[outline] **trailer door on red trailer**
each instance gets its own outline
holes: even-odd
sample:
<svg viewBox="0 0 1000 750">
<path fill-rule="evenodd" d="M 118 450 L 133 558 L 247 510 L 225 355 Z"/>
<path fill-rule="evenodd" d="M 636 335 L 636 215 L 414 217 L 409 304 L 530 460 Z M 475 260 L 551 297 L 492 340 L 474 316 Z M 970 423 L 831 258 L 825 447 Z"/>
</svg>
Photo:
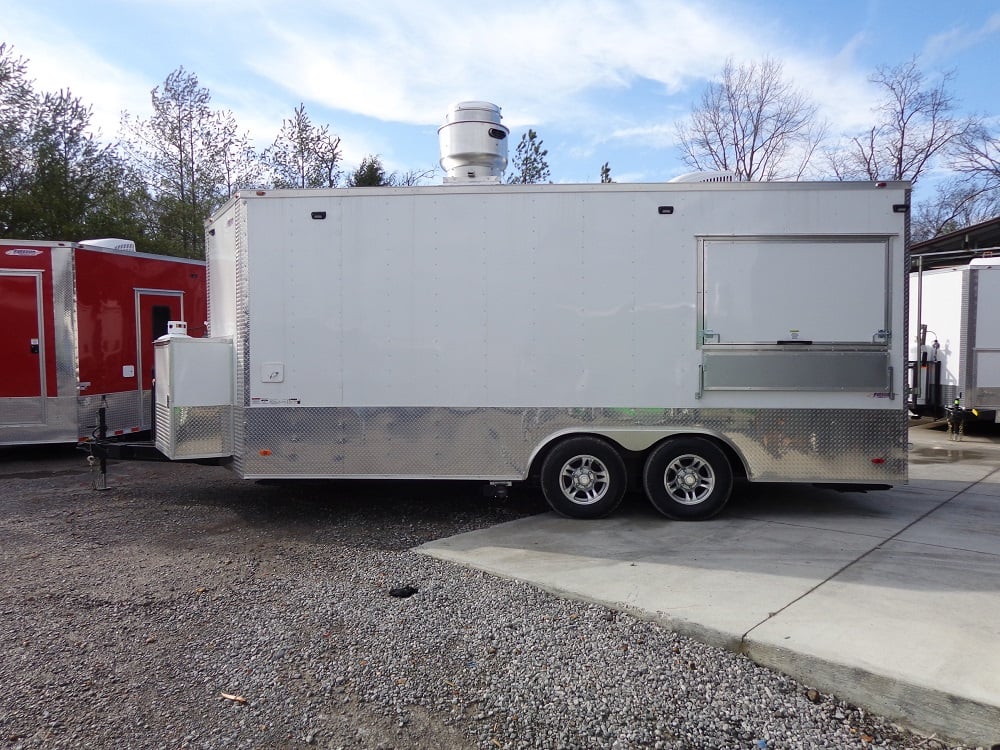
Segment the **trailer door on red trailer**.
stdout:
<svg viewBox="0 0 1000 750">
<path fill-rule="evenodd" d="M 160 290 L 136 290 L 137 338 L 137 364 L 139 371 L 137 382 L 141 390 L 151 390 L 153 375 L 153 341 L 167 333 L 167 323 L 171 320 L 183 320 L 183 292 Z"/>
<path fill-rule="evenodd" d="M 2 368 L 0 379 L 0 397 L 21 399 L 17 409 L 4 409 L 4 413 L 18 423 L 40 423 L 44 421 L 43 401 L 45 362 L 41 302 L 42 275 L 40 271 L 2 271 L 0 275 L 0 316 L 6 330 L 13 334 L 0 337 L 0 361 Z"/>
</svg>

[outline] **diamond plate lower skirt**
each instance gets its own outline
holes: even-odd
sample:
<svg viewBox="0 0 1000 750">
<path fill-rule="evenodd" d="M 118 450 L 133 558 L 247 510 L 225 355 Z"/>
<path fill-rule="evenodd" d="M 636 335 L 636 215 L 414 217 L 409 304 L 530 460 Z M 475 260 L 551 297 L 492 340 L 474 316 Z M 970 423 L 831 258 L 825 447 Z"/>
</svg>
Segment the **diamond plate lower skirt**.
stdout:
<svg viewBox="0 0 1000 750">
<path fill-rule="evenodd" d="M 907 481 L 907 420 L 902 410 L 535 408 L 339 408 L 261 407 L 234 410 L 235 436 L 233 469 L 244 478 L 319 477 L 465 478 L 499 481 L 524 479 L 530 472 L 534 458 L 552 441 L 564 435 L 582 433 L 602 435 L 631 451 L 643 451 L 667 436 L 682 433 L 705 434 L 729 446 L 751 481 L 845 482 L 894 484 Z"/>
</svg>

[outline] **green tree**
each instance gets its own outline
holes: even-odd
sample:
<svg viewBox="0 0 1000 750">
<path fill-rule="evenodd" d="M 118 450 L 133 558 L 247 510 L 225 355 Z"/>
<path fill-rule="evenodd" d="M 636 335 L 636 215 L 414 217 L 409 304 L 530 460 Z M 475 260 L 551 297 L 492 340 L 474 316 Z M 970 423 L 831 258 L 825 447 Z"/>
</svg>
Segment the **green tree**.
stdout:
<svg viewBox="0 0 1000 750">
<path fill-rule="evenodd" d="M 340 138 L 330 133 L 328 126 L 318 126 L 314 125 L 301 102 L 290 119 L 283 120 L 281 130 L 267 153 L 266 159 L 272 172 L 272 181 L 276 188 L 328 188 L 337 186 L 340 174 L 339 163 L 341 159 Z"/>
<path fill-rule="evenodd" d="M 547 182 L 550 177 L 550 172 L 546 157 L 548 153 L 542 146 L 543 141 L 537 135 L 536 131 L 529 129 L 522 137 L 516 149 L 511 165 L 514 171 L 509 175 L 506 181 L 509 184 L 527 184 Z"/>
<path fill-rule="evenodd" d="M 12 49 L 5 43 L 0 43 L 0 232 L 5 236 L 16 236 L 12 221 L 13 203 L 25 186 L 29 177 L 30 151 L 28 144 L 28 132 L 25 124 L 29 121 L 35 98 L 31 84 L 27 78 L 27 64 L 24 58 L 15 56 Z"/>
<path fill-rule="evenodd" d="M 817 122 L 817 106 L 785 80 L 781 64 L 766 57 L 762 62 L 736 66 L 731 59 L 725 63 L 719 81 L 708 84 L 699 104 L 693 107 L 690 117 L 676 126 L 676 133 L 683 161 L 693 169 L 701 171 L 715 170 L 732 171 L 740 181 L 765 181 L 781 179 L 801 179 L 809 167 L 816 149 L 825 136 L 826 126 Z"/>
<path fill-rule="evenodd" d="M 61 239 L 78 239 L 91 235 L 91 227 L 102 208 L 100 201 L 113 200 L 120 187 L 116 184 L 118 157 L 113 148 L 102 144 L 90 130 L 91 110 L 66 90 L 54 94 L 46 93 L 37 99 L 29 124 L 28 139 L 32 172 L 16 199 L 13 220 L 18 236 Z"/>
<path fill-rule="evenodd" d="M 229 119 L 212 110 L 210 92 L 199 84 L 197 76 L 181 67 L 168 75 L 163 84 L 153 89 L 151 95 L 153 114 L 147 121 L 124 114 L 122 124 L 126 134 L 125 147 L 128 155 L 145 180 L 155 205 L 154 233 L 163 238 L 170 238 L 170 254 L 193 258 L 204 258 L 204 220 L 227 198 L 232 182 L 228 183 L 224 168 L 226 150 L 231 144 L 222 124 Z"/>
<path fill-rule="evenodd" d="M 610 167 L 608 162 L 606 162 L 601 166 L 600 182 L 603 184 L 612 183 Z"/>
<path fill-rule="evenodd" d="M 354 187 L 392 186 L 395 184 L 395 175 L 387 174 L 378 155 L 364 157 L 358 168 L 348 176 L 348 186 Z"/>
<path fill-rule="evenodd" d="M 0 182 L 0 232 L 7 236 L 29 239 L 77 240 L 90 237 L 115 235 L 141 239 L 141 227 L 132 218 L 136 213 L 133 203 L 140 196 L 130 194 L 135 186 L 134 176 L 112 146 L 103 144 L 91 128 L 91 109 L 68 91 L 36 95 L 26 77 L 27 64 L 23 59 L 15 58 L 5 46 L 0 45 Z"/>
</svg>

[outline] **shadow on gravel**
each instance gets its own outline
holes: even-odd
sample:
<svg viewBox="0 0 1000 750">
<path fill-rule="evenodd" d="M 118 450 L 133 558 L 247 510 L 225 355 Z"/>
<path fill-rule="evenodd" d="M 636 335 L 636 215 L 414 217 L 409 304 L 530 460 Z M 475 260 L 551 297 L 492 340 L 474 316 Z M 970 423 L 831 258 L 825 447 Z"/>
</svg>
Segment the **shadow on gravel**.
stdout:
<svg viewBox="0 0 1000 750">
<path fill-rule="evenodd" d="M 449 535 L 477 529 L 548 511 L 540 493 L 532 487 L 514 487 L 507 498 L 500 500 L 485 495 L 483 482 L 458 481 L 348 480 L 240 480 L 222 467 L 158 464 L 148 471 L 131 464 L 124 475 L 120 465 L 110 466 L 110 490 L 106 494 L 130 504 L 140 515 L 157 509 L 161 516 L 170 518 L 173 532 L 168 539 L 149 534 L 150 541 L 172 544 L 182 540 L 214 538 L 218 542 L 249 533 L 268 540 L 293 539 L 310 543 L 399 551 Z"/>
<path fill-rule="evenodd" d="M 405 550 L 431 540 L 548 511 L 539 491 L 531 486 L 515 486 L 502 501 L 484 494 L 484 483 L 471 481 L 333 480 L 241 480 L 223 466 L 110 460 L 107 491 L 95 491 L 86 454 L 72 445 L 9 447 L 0 450 L 0 515 L 19 525 L 55 518 L 67 519 L 81 539 L 101 539 L 101 543 L 126 546 L 142 543 L 164 548 L 194 549 L 201 545 L 218 549 L 250 541 L 259 548 L 297 542 L 391 551 Z M 105 533 L 110 526 L 118 533 Z"/>
<path fill-rule="evenodd" d="M 41 465 L 53 462 L 79 461 L 79 467 L 86 472 L 85 454 L 73 444 L 51 444 L 49 445 L 10 446 L 0 446 L 0 476 L 6 476 L 8 469 L 22 465 Z"/>
</svg>

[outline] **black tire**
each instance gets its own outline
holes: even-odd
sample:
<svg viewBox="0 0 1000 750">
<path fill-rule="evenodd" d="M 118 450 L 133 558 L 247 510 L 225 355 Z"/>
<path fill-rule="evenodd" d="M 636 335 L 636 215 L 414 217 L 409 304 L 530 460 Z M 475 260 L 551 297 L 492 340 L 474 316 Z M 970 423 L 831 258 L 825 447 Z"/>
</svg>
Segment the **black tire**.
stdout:
<svg viewBox="0 0 1000 750">
<path fill-rule="evenodd" d="M 541 466 L 541 485 L 544 497 L 554 511 L 566 517 L 582 519 L 591 519 L 607 516 L 619 506 L 626 492 L 627 476 L 624 461 L 616 449 L 606 441 L 593 437 L 583 436 L 566 439 L 551 450 Z"/>
<path fill-rule="evenodd" d="M 661 443 L 647 458 L 643 474 L 643 483 L 646 495 L 654 507 L 665 516 L 677 520 L 704 520 L 716 515 L 728 502 L 733 486 L 733 472 L 725 453 L 715 444 L 703 438 L 673 438 Z"/>
</svg>

